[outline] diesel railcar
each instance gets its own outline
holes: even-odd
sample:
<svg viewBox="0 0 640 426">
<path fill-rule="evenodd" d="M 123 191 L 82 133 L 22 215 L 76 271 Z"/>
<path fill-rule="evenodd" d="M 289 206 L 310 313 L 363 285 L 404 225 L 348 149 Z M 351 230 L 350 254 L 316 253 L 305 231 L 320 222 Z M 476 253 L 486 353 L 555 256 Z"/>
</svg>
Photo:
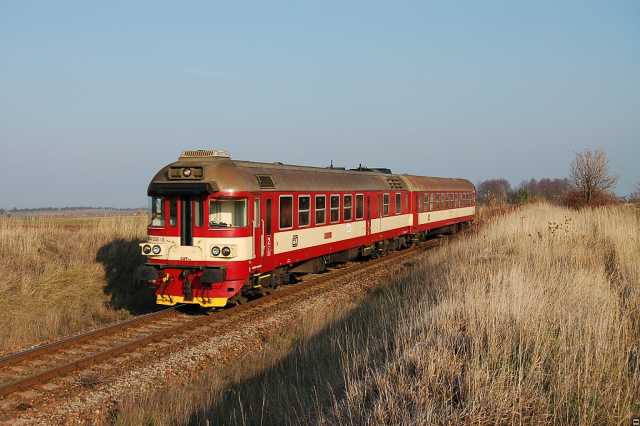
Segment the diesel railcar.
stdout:
<svg viewBox="0 0 640 426">
<path fill-rule="evenodd" d="M 475 188 L 469 180 L 392 174 L 388 169 L 369 169 L 361 167 L 351 170 L 232 160 L 227 153 L 216 150 L 184 151 L 177 161 L 161 169 L 148 186 L 151 205 L 148 240 L 139 245 L 148 262 L 139 271 L 139 278 L 155 286 L 157 303 L 167 305 L 186 303 L 209 307 L 222 307 L 254 289 L 274 287 L 287 281 L 297 274 L 322 272 L 329 263 L 344 261 L 360 256 L 377 256 L 394 249 L 402 248 L 431 233 L 455 230 L 472 222 L 475 215 Z"/>
</svg>

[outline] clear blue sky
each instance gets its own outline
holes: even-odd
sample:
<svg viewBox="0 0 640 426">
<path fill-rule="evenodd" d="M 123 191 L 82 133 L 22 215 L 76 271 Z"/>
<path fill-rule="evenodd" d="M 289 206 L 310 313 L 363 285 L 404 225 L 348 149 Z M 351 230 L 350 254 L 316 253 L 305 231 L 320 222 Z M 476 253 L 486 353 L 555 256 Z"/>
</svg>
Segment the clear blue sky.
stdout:
<svg viewBox="0 0 640 426">
<path fill-rule="evenodd" d="M 86 2 L 0 0 L 0 207 L 99 205 L 122 207 L 146 205 L 146 184 L 160 166 L 175 160 L 182 149 L 218 147 L 229 150 L 234 158 L 318 165 L 385 166 L 397 172 L 466 177 L 474 181 L 503 176 L 516 185 L 521 179 L 565 176 L 575 151 L 600 147 L 609 153 L 612 171 L 620 177 L 617 193 L 628 193 L 640 178 L 640 1 L 625 1 L 311 2 Z"/>
</svg>

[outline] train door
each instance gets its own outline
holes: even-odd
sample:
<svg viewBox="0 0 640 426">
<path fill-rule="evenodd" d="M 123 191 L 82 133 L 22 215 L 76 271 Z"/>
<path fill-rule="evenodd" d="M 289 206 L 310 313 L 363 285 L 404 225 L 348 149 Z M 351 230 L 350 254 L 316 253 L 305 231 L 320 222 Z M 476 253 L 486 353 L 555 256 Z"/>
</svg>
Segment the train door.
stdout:
<svg viewBox="0 0 640 426">
<path fill-rule="evenodd" d="M 376 199 L 377 203 L 377 207 L 378 227 L 377 225 L 378 232 L 382 232 L 383 230 L 383 224 L 384 194 L 377 194 Z"/>
<path fill-rule="evenodd" d="M 369 195 L 365 195 L 365 211 L 366 233 L 366 237 L 370 236 L 371 232 L 371 200 Z"/>
<path fill-rule="evenodd" d="M 260 247 L 263 269 L 271 267 L 273 250 L 274 245 L 273 236 L 273 215 L 274 195 L 269 193 L 263 193 L 262 196 L 261 226 Z"/>
<path fill-rule="evenodd" d="M 264 253 L 264 236 L 263 231 L 264 229 L 261 211 L 261 199 L 257 195 L 253 200 L 253 206 L 252 210 L 253 214 L 252 219 L 252 229 L 253 235 L 252 256 L 253 260 L 252 263 L 254 267 L 261 265 L 262 257 Z"/>
<path fill-rule="evenodd" d="M 181 246 L 193 246 L 193 238 L 191 202 L 191 197 L 182 197 L 180 200 L 180 228 Z"/>
<path fill-rule="evenodd" d="M 423 202 L 422 192 L 415 192 L 415 198 L 413 202 L 413 205 L 410 210 L 412 212 L 413 220 L 413 226 L 416 227 L 419 225 L 419 213 L 424 210 L 423 209 L 422 200 Z"/>
</svg>

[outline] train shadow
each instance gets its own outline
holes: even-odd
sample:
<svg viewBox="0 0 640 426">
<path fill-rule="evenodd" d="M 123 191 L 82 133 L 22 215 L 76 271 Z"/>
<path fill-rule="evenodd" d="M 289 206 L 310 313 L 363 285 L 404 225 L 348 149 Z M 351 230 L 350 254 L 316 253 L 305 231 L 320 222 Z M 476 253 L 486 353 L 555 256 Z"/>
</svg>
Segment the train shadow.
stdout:
<svg viewBox="0 0 640 426">
<path fill-rule="evenodd" d="M 140 252 L 139 244 L 141 241 L 136 239 L 132 240 L 116 239 L 106 244 L 99 249 L 96 255 L 96 261 L 103 265 L 106 277 L 106 285 L 103 292 L 111 297 L 110 304 L 114 309 L 124 309 L 133 314 L 142 314 L 158 310 L 155 300 L 154 289 L 136 279 L 136 270 L 140 265 L 144 264 L 146 259 Z"/>
<path fill-rule="evenodd" d="M 314 423 L 318 415 L 330 413 L 336 401 L 345 396 L 349 378 L 345 372 L 350 372 L 349 357 L 338 348 L 345 348 L 345 330 L 350 330 L 349 336 L 362 336 L 362 346 L 369 342 L 384 341 L 386 345 L 371 345 L 365 349 L 377 366 L 371 365 L 370 370 L 385 368 L 388 354 L 393 354 L 396 342 L 392 337 L 402 318 L 402 304 L 394 302 L 406 299 L 403 281 L 410 278 L 402 273 L 390 285 L 375 289 L 345 317 L 330 323 L 304 342 L 295 337 L 293 349 L 279 360 L 253 375 L 238 380 L 231 379 L 232 383 L 223 389 L 215 404 L 194 412 L 186 424 L 192 425 L 211 424 L 229 424 L 268 425 Z M 377 318 L 385 318 L 383 322 L 374 327 L 370 325 Z M 409 263 L 406 269 L 413 269 Z"/>
</svg>

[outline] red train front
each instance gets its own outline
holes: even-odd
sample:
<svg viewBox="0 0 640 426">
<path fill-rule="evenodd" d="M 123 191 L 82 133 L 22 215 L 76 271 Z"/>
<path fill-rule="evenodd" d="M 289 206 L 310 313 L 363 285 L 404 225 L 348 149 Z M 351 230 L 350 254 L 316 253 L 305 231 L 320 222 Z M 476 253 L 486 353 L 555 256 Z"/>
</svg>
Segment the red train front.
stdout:
<svg viewBox="0 0 640 426">
<path fill-rule="evenodd" d="M 475 212 L 473 184 L 465 180 L 394 175 L 384 170 L 346 170 L 234 161 L 224 151 L 184 151 L 179 160 L 160 170 L 149 185 L 148 192 L 151 199 L 151 220 L 148 230 L 149 240 L 139 245 L 148 262 L 139 272 L 139 278 L 156 286 L 157 304 L 193 303 L 206 307 L 224 307 L 231 300 L 256 287 L 277 285 L 289 274 L 321 271 L 328 262 L 345 260 L 408 245 L 414 240 L 432 231 L 472 221 Z"/>
<path fill-rule="evenodd" d="M 257 261 L 255 241 L 253 236 L 260 223 L 249 219 L 254 213 L 254 194 L 230 188 L 217 188 L 217 183 L 206 177 L 207 169 L 220 169 L 206 164 L 207 160 L 228 158 L 227 153 L 219 152 L 187 151 L 180 157 L 180 161 L 161 170 L 151 183 L 148 191 L 151 198 L 151 221 L 148 229 L 149 241 L 141 244 L 142 253 L 149 258 L 143 278 L 157 285 L 157 303 L 168 305 L 179 303 L 192 303 L 207 307 L 221 307 L 227 305 L 228 299 L 238 295 Z"/>
</svg>

